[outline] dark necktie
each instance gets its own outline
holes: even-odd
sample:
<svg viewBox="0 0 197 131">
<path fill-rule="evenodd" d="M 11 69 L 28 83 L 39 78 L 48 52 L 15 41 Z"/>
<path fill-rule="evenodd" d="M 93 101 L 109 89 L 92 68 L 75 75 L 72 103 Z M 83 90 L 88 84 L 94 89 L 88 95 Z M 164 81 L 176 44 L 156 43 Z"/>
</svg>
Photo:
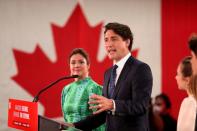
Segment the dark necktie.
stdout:
<svg viewBox="0 0 197 131">
<path fill-rule="evenodd" d="M 116 69 L 119 67 L 116 65 L 114 65 L 112 69 L 110 77 L 109 90 L 109 97 L 111 98 L 113 94 L 115 86 L 116 76 L 117 76 L 116 71 Z"/>
</svg>

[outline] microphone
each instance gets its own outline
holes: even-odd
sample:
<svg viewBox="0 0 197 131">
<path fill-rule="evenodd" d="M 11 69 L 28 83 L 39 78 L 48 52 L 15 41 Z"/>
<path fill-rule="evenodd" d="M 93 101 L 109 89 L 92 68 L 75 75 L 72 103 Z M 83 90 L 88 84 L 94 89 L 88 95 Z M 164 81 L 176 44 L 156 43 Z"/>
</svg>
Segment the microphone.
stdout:
<svg viewBox="0 0 197 131">
<path fill-rule="evenodd" d="M 60 78 L 54 82 L 53 82 L 38 92 L 36 96 L 34 97 L 33 102 L 37 102 L 39 99 L 40 94 L 44 92 L 46 90 L 54 85 L 60 81 L 64 80 L 65 79 L 76 78 L 80 77 L 77 75 L 73 75 L 71 76 L 65 76 Z"/>
</svg>

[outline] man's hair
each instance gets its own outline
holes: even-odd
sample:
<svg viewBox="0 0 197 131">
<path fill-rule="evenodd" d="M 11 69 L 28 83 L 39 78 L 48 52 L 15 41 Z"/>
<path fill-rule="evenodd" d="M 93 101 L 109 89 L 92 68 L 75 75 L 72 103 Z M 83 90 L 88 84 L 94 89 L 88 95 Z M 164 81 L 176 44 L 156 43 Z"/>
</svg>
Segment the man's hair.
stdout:
<svg viewBox="0 0 197 131">
<path fill-rule="evenodd" d="M 90 61 L 88 53 L 82 48 L 77 48 L 73 49 L 69 56 L 69 63 L 71 58 L 73 55 L 79 54 L 83 56 L 86 60 L 88 65 L 90 64 Z"/>
<path fill-rule="evenodd" d="M 113 30 L 114 32 L 115 33 L 122 37 L 124 39 L 122 40 L 127 40 L 129 39 L 130 41 L 128 49 L 130 50 L 132 49 L 133 39 L 133 35 L 129 27 L 126 25 L 114 22 L 115 23 L 107 23 L 109 24 L 105 25 L 105 29 L 104 34 L 109 30 Z"/>
<path fill-rule="evenodd" d="M 190 50 L 194 52 L 196 57 L 197 55 L 197 34 L 193 33 L 195 34 L 192 34 L 190 38 L 188 44 L 189 42 L 189 46 Z"/>
</svg>

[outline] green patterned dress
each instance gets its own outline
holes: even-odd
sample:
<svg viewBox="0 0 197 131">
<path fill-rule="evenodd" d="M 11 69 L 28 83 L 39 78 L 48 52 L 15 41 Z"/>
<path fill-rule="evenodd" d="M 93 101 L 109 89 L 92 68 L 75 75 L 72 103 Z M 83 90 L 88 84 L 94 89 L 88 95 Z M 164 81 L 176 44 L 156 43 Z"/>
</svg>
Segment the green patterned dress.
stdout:
<svg viewBox="0 0 197 131">
<path fill-rule="evenodd" d="M 91 94 L 96 94 L 101 95 L 102 93 L 102 87 L 100 86 L 89 77 L 86 78 L 72 83 L 64 87 L 63 91 L 62 92 L 61 104 L 64 117 L 65 121 L 71 123 L 79 121 L 85 118 L 93 113 L 93 112 L 89 107 L 88 100 L 89 102 L 89 96 L 91 96 Z M 96 131 L 104 131 L 105 129 L 105 124 L 104 124 L 99 127 L 93 130 Z"/>
</svg>

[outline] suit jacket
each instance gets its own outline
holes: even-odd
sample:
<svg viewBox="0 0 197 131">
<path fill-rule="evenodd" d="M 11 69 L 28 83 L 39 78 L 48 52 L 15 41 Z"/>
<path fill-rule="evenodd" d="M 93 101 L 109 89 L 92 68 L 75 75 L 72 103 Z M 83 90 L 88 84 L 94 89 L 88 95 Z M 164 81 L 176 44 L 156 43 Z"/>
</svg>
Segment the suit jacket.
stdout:
<svg viewBox="0 0 197 131">
<path fill-rule="evenodd" d="M 76 123 L 74 123 L 75 127 L 84 130 L 90 130 L 96 127 L 105 122 L 106 122 L 106 130 L 109 131 L 147 131 L 149 130 L 148 113 L 149 102 L 150 100 L 152 88 L 152 74 L 149 66 L 146 64 L 132 57 L 129 57 L 129 58 L 125 64 L 118 79 L 116 86 L 114 90 L 114 94 L 112 95 L 112 99 L 114 100 L 116 108 L 114 113 L 110 112 L 112 111 L 103 112 L 99 114 L 90 116 L 86 118 L 86 119 Z M 104 79 L 103 92 L 103 96 L 109 98 L 108 94 L 108 90 L 110 77 L 110 73 L 112 69 L 112 67 L 105 72 Z"/>
</svg>

